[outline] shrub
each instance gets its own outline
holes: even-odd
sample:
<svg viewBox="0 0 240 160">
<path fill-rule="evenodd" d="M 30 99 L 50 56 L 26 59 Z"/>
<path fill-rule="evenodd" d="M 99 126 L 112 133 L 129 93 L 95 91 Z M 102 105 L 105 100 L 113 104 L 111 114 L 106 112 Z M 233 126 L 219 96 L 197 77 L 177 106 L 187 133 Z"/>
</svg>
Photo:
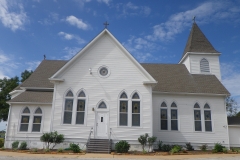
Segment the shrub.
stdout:
<svg viewBox="0 0 240 160">
<path fill-rule="evenodd" d="M 115 144 L 115 149 L 117 153 L 127 153 L 130 147 L 130 146 L 127 141 L 122 140 L 118 142 Z"/>
<path fill-rule="evenodd" d="M 193 151 L 194 149 L 190 142 L 188 143 L 186 143 L 186 149 L 189 151 Z"/>
<path fill-rule="evenodd" d="M 150 150 L 155 142 L 156 142 L 157 138 L 158 137 L 151 136 L 153 137 L 148 137 L 147 142 L 148 142 L 149 150 L 150 152 Z"/>
<path fill-rule="evenodd" d="M 217 152 L 223 152 L 223 148 L 226 148 L 220 143 L 216 143 L 214 146 L 214 150 Z"/>
<path fill-rule="evenodd" d="M 147 142 L 148 135 L 146 132 L 145 135 L 141 135 L 138 139 L 139 142 L 142 146 L 142 151 L 145 151 L 145 147 Z"/>
<path fill-rule="evenodd" d="M 79 145 L 72 143 L 70 145 L 70 150 L 71 150 L 75 153 L 79 153 L 81 150 L 79 146 Z"/>
<path fill-rule="evenodd" d="M 158 150 L 161 151 L 162 149 L 162 144 L 163 142 L 159 140 L 158 143 Z"/>
<path fill-rule="evenodd" d="M 182 149 L 182 147 L 178 145 L 174 145 L 172 149 L 170 150 L 171 154 L 180 152 Z"/>
<path fill-rule="evenodd" d="M 14 141 L 12 144 L 12 149 L 17 149 L 19 144 L 19 141 Z"/>
<path fill-rule="evenodd" d="M 4 145 L 4 139 L 2 138 L 0 138 L 0 147 L 1 149 Z"/>
<path fill-rule="evenodd" d="M 172 146 L 168 144 L 163 144 L 162 147 L 162 151 L 167 152 L 169 152 L 172 148 Z"/>
<path fill-rule="evenodd" d="M 200 146 L 200 148 L 202 151 L 206 151 L 208 147 L 208 145 L 206 144 L 202 144 L 204 145 Z"/>
<path fill-rule="evenodd" d="M 228 151 L 228 149 L 226 148 L 224 148 L 222 149 L 224 153 L 227 153 Z"/>
<path fill-rule="evenodd" d="M 46 152 L 50 152 L 50 149 L 46 148 L 48 149 L 43 150 Z"/>
<path fill-rule="evenodd" d="M 50 149 L 52 149 L 58 144 L 63 142 L 64 140 L 64 135 L 56 133 L 58 132 L 56 131 L 54 132 L 44 133 L 40 138 L 41 141 L 46 143 L 47 147 L 48 150 L 51 144 L 53 144 L 52 148 Z"/>
<path fill-rule="evenodd" d="M 27 148 L 27 143 L 25 142 L 21 142 L 19 149 L 22 150 L 26 150 Z"/>
<path fill-rule="evenodd" d="M 57 151 L 57 152 L 62 153 L 63 153 L 64 150 L 61 148 L 60 147 Z"/>
</svg>

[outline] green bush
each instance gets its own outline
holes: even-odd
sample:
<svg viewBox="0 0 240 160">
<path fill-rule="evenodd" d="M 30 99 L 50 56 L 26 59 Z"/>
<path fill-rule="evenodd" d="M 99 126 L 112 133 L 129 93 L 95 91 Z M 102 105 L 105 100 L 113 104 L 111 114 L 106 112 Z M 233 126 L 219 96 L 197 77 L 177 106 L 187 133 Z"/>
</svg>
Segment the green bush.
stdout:
<svg viewBox="0 0 240 160">
<path fill-rule="evenodd" d="M 158 150 L 161 151 L 162 149 L 162 144 L 163 142 L 159 140 L 157 146 L 158 144 Z"/>
<path fill-rule="evenodd" d="M 58 144 L 62 143 L 64 140 L 64 135 L 62 134 L 58 134 L 56 130 L 55 132 L 44 133 L 40 138 L 41 141 L 46 143 L 47 145 L 47 147 L 45 148 L 49 149 L 50 145 L 53 144 L 52 148 L 50 149 L 52 149 Z"/>
<path fill-rule="evenodd" d="M 171 154 L 180 152 L 182 149 L 182 147 L 178 145 L 174 145 L 172 149 L 170 151 Z"/>
<path fill-rule="evenodd" d="M 226 148 L 224 148 L 222 149 L 224 153 L 227 153 L 228 151 L 228 149 Z"/>
<path fill-rule="evenodd" d="M 142 150 L 144 153 L 145 149 L 145 145 L 146 147 L 148 137 L 149 137 L 147 133 L 144 134 L 146 135 L 140 135 L 140 137 L 138 139 L 139 142 L 142 146 Z"/>
<path fill-rule="evenodd" d="M 1 149 L 4 145 L 4 139 L 2 138 L 0 138 L 0 147 Z"/>
<path fill-rule="evenodd" d="M 204 145 L 200 146 L 200 148 L 202 151 L 206 151 L 208 149 L 208 145 L 206 144 L 202 144 Z"/>
<path fill-rule="evenodd" d="M 12 149 L 17 149 L 19 145 L 19 141 L 14 141 L 12 144 Z"/>
<path fill-rule="evenodd" d="M 163 144 L 162 147 L 162 151 L 167 152 L 169 152 L 172 148 L 172 146 L 168 144 Z"/>
<path fill-rule="evenodd" d="M 153 144 L 156 142 L 157 138 L 158 137 L 151 136 L 153 137 L 148 137 L 147 142 L 148 142 L 149 150 L 149 151 L 153 149 Z"/>
<path fill-rule="evenodd" d="M 21 142 L 20 146 L 19 147 L 20 150 L 26 150 L 27 148 L 27 143 L 25 142 Z"/>
<path fill-rule="evenodd" d="M 72 143 L 70 145 L 70 150 L 71 150 L 75 153 L 79 153 L 81 150 L 79 146 L 79 145 Z"/>
<path fill-rule="evenodd" d="M 223 152 L 223 148 L 226 148 L 220 143 L 216 143 L 214 146 L 214 150 L 217 152 Z"/>
<path fill-rule="evenodd" d="M 117 153 L 127 153 L 130 147 L 130 146 L 127 141 L 122 140 L 118 142 L 115 144 L 115 149 Z"/>
<path fill-rule="evenodd" d="M 57 151 L 57 152 L 62 153 L 63 153 L 64 150 L 61 148 L 60 147 Z"/>
<path fill-rule="evenodd" d="M 186 149 L 189 151 L 193 151 L 194 149 L 190 142 L 188 143 L 186 143 Z"/>
</svg>

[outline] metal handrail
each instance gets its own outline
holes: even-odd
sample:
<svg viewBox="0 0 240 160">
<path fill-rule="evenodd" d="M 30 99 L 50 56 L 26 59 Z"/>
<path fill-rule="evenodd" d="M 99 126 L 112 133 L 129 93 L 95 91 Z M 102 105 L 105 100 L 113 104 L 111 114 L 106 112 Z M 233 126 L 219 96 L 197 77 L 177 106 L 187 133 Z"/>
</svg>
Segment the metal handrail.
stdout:
<svg viewBox="0 0 240 160">
<path fill-rule="evenodd" d="M 93 128 L 92 126 L 90 130 L 90 131 L 86 145 L 87 146 L 89 142 L 91 135 L 93 131 L 92 132 Z"/>
</svg>

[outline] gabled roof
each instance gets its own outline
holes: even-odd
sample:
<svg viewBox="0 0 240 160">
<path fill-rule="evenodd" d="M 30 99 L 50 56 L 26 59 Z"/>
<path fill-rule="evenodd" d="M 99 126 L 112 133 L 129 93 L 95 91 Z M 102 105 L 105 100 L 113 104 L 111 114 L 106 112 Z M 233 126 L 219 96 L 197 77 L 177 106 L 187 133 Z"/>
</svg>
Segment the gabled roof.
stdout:
<svg viewBox="0 0 240 160">
<path fill-rule="evenodd" d="M 193 52 L 210 53 L 220 53 L 216 50 L 215 50 L 211 43 L 209 41 L 204 34 L 200 29 L 196 23 L 194 22 L 192 26 L 190 34 L 188 38 L 188 40 L 183 53 L 182 58 L 184 57 L 187 52 Z"/>
<path fill-rule="evenodd" d="M 21 84 L 16 88 L 14 89 L 16 90 L 20 89 L 20 87 L 40 88 L 53 88 L 54 86 L 54 84 L 49 81 L 48 78 L 49 78 L 62 67 L 66 64 L 67 61 L 61 60 L 43 60 L 33 73 L 32 72 L 31 76 L 27 79 Z"/>
<path fill-rule="evenodd" d="M 240 117 L 229 117 L 227 118 L 228 120 L 228 125 L 240 125 Z"/>
<path fill-rule="evenodd" d="M 92 46 L 93 46 L 95 42 L 99 40 L 102 36 L 107 35 L 108 35 L 123 52 L 133 63 L 142 73 L 144 75 L 145 75 L 148 80 L 148 81 L 143 82 L 146 84 L 149 83 L 157 83 L 154 79 L 135 59 L 122 45 L 107 29 L 105 29 L 98 35 L 87 45 L 71 59 L 59 70 L 50 78 L 49 79 L 53 81 L 56 80 L 60 80 L 58 76 L 59 75 L 68 67 L 79 57 L 88 49 Z"/>
<path fill-rule="evenodd" d="M 170 93 L 186 93 L 205 94 L 213 94 L 228 95 L 230 94 L 227 90 L 217 78 L 215 75 L 190 74 L 184 64 L 141 64 L 158 82 L 154 88 L 153 87 L 153 91 L 159 92 Z"/>
</svg>

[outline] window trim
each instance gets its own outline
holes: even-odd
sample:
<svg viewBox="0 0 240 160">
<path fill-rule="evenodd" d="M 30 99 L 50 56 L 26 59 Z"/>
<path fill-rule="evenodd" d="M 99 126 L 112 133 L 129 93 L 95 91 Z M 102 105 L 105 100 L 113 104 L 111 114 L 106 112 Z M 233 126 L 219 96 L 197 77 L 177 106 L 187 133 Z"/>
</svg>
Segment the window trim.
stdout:
<svg viewBox="0 0 240 160">
<path fill-rule="evenodd" d="M 129 127 L 130 117 L 130 112 L 129 101 L 129 97 L 125 90 L 124 90 L 121 92 L 120 93 L 118 97 L 118 113 L 117 111 L 118 115 L 118 127 Z M 121 101 L 126 101 L 127 103 L 127 113 L 126 111 L 127 117 L 127 125 L 120 125 L 120 113 L 121 115 L 120 109 L 121 105 L 120 107 Z M 127 98 L 122 98 L 120 97 L 124 94 L 126 94 Z"/>
<path fill-rule="evenodd" d="M 142 107 L 141 98 L 142 100 L 140 93 L 137 91 L 133 91 L 129 98 L 130 100 L 131 98 L 130 103 L 129 110 L 131 119 L 130 119 L 129 123 L 130 127 L 135 127 L 137 128 L 142 127 Z M 139 118 L 140 123 L 139 121 L 139 126 L 135 126 L 131 125 L 133 124 L 133 115 L 132 106 L 133 108 L 132 103 L 134 102 L 139 102 L 140 109 L 139 116 L 140 120 Z M 134 99 L 132 98 L 135 93 L 137 93 L 139 97 L 139 99 Z"/>
<path fill-rule="evenodd" d="M 31 132 L 34 133 L 41 133 L 43 125 L 43 111 L 41 108 L 42 107 L 37 107 L 33 113 L 32 121 L 32 125 Z M 33 131 L 34 117 L 37 116 L 41 116 L 40 130 L 41 131 L 36 131 L 38 132 L 34 131 Z M 36 111 L 39 109 L 41 109 L 41 113 L 42 112 L 40 115 L 40 113 L 36 113 Z"/>
<path fill-rule="evenodd" d="M 209 103 L 205 103 L 203 108 L 204 116 L 203 114 L 204 118 L 203 120 L 204 122 L 204 131 L 210 133 L 214 132 L 213 131 L 213 122 L 212 118 L 213 120 L 212 115 L 212 111 L 210 106 Z M 210 111 L 211 120 L 205 120 L 205 111 Z M 211 123 L 211 131 L 206 131 L 206 121 L 210 121 Z M 210 108 L 205 108 L 205 105 L 208 105 L 209 107 Z"/>
<path fill-rule="evenodd" d="M 167 102 L 165 100 L 161 102 L 160 105 L 160 113 L 159 118 L 160 116 L 159 124 L 160 122 L 159 127 L 160 131 L 168 131 L 169 129 L 168 125 L 169 127 L 168 122 L 169 124 L 168 118 L 168 114 L 169 114 Z M 167 116 L 166 120 L 167 122 L 167 129 L 162 129 L 162 124 L 161 126 L 162 122 L 161 124 L 162 120 L 161 116 L 162 114 L 162 109 L 166 109 L 167 111 L 166 115 L 167 113 L 166 117 Z M 166 106 L 162 106 L 165 102 Z"/>
<path fill-rule="evenodd" d="M 85 125 L 87 124 L 86 120 L 87 120 L 86 116 L 87 118 L 87 109 L 88 111 L 87 106 L 87 99 L 88 99 L 86 91 L 83 89 L 81 89 L 77 92 L 76 97 L 77 95 L 76 105 L 74 105 L 74 103 L 73 102 L 74 107 L 73 105 L 73 112 L 74 110 L 73 116 L 75 120 L 74 119 L 74 124 L 77 125 Z M 77 113 L 79 112 L 83 112 L 81 111 L 77 111 L 78 100 L 85 100 L 85 104 L 84 117 L 84 123 L 82 124 L 77 124 Z M 85 97 L 79 97 L 79 95 L 82 91 L 85 95 Z"/>
<path fill-rule="evenodd" d="M 178 106 L 176 102 L 174 100 L 171 104 L 170 109 L 170 125 L 169 129 L 172 131 L 179 131 L 179 115 Z M 176 120 L 177 122 L 177 130 L 172 130 L 172 122 L 171 124 L 172 120 Z M 176 110 L 177 118 L 178 119 L 172 119 L 172 110 Z M 173 102 L 176 106 L 177 107 L 172 107 Z"/>
<path fill-rule="evenodd" d="M 73 122 L 74 117 L 73 116 L 75 103 L 74 98 L 75 100 L 75 96 L 72 90 L 73 89 L 69 89 L 64 93 L 63 102 L 65 102 L 61 104 L 63 104 L 62 113 L 62 119 L 61 124 L 64 125 L 73 125 L 73 124 L 74 120 Z M 72 99 L 73 101 L 72 110 L 72 114 L 71 123 L 64 123 L 65 108 L 66 100 L 68 99 Z M 65 96 L 67 95 L 70 90 L 73 94 L 73 96 L 71 97 Z"/>
<path fill-rule="evenodd" d="M 210 66 L 210 64 L 208 60 L 206 59 L 208 58 L 202 58 L 200 61 L 200 73 L 206 73 L 204 74 L 211 73 Z M 204 71 L 207 70 L 209 71 Z"/>
<path fill-rule="evenodd" d="M 31 130 L 31 111 L 28 106 L 24 106 L 20 113 L 20 117 L 19 122 L 20 125 L 19 126 L 18 132 L 22 133 L 26 133 L 30 131 Z M 27 131 L 21 131 L 22 117 L 24 116 L 29 116 L 28 127 Z M 23 111 L 27 108 L 28 108 L 30 112 L 30 113 L 23 113 Z M 22 124 L 26 124 L 28 123 L 24 123 Z"/>
<path fill-rule="evenodd" d="M 203 116 L 202 118 L 203 114 L 202 116 L 202 110 L 200 104 L 199 106 L 199 102 L 195 102 L 193 106 L 193 131 L 196 132 L 203 132 L 203 126 L 202 122 Z M 200 111 L 200 120 L 196 120 L 199 121 L 200 121 L 201 127 L 201 131 L 196 131 L 195 126 L 195 120 L 196 122 L 195 117 L 195 111 Z M 195 105 L 197 104 L 199 108 L 195 108 Z"/>
</svg>

